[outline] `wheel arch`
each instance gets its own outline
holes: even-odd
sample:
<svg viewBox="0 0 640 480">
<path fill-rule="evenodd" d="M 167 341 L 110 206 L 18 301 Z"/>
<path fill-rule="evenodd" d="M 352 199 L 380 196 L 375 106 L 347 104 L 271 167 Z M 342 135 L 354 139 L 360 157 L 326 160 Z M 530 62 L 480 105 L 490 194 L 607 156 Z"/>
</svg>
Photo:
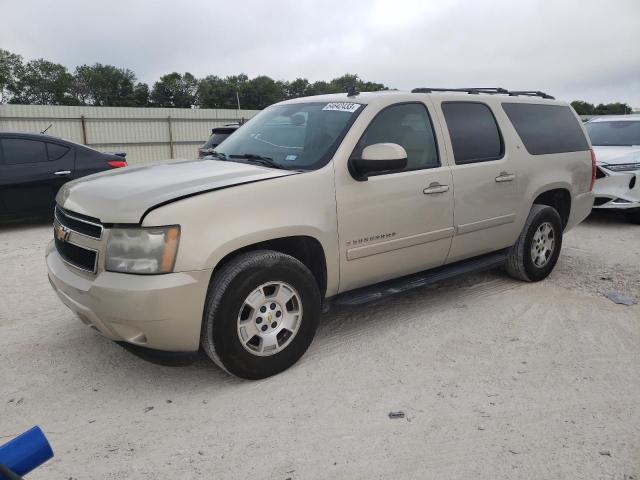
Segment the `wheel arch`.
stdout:
<svg viewBox="0 0 640 480">
<path fill-rule="evenodd" d="M 533 204 L 547 205 L 553 208 L 559 213 L 562 223 L 563 230 L 567 226 L 570 217 L 572 204 L 571 193 L 568 187 L 563 185 L 564 186 L 557 186 L 554 188 L 550 188 L 540 192 L 537 192 L 537 195 L 533 201 Z"/>
<path fill-rule="evenodd" d="M 321 298 L 325 297 L 327 290 L 328 277 L 326 253 L 321 242 L 315 237 L 308 235 L 293 235 L 272 238 L 251 243 L 244 245 L 224 254 L 215 265 L 212 272 L 212 279 L 225 264 L 238 255 L 246 252 L 258 250 L 272 250 L 292 256 L 304 264 L 311 272 L 316 280 L 320 292 Z"/>
</svg>

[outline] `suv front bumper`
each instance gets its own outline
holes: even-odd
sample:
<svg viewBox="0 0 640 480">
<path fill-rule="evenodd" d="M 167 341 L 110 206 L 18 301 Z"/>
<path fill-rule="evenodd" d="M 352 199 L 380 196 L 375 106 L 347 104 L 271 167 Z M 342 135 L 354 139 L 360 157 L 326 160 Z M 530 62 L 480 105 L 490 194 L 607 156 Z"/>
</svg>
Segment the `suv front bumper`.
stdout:
<svg viewBox="0 0 640 480">
<path fill-rule="evenodd" d="M 65 263 L 51 242 L 47 248 L 46 259 L 49 281 L 63 303 L 75 313 L 83 323 L 94 328 L 110 339 L 159 350 L 186 352 L 198 350 L 205 299 L 212 270 L 202 270 L 159 275 L 135 275 L 102 271 L 95 275 L 84 273 Z"/>
</svg>

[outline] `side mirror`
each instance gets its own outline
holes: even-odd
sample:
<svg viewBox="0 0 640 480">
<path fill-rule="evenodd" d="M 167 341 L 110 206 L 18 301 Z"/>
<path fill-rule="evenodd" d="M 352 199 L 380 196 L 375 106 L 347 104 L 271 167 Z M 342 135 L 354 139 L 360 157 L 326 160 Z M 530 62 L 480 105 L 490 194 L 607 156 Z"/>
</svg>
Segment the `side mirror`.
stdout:
<svg viewBox="0 0 640 480">
<path fill-rule="evenodd" d="M 359 181 L 366 181 L 369 174 L 378 172 L 387 171 L 401 170 L 407 166 L 407 154 L 404 148 L 398 144 L 390 143 L 378 143 L 365 147 L 360 158 L 351 159 L 349 163 L 350 170 L 355 179 Z"/>
</svg>

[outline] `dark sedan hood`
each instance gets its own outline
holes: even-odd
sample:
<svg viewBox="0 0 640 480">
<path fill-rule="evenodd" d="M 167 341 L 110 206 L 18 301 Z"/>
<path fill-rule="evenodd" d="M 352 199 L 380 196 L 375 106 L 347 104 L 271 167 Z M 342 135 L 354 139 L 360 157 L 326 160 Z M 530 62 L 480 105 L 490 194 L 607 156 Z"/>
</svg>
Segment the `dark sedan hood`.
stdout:
<svg viewBox="0 0 640 480">
<path fill-rule="evenodd" d="M 99 219 L 105 223 L 139 223 L 147 211 L 158 205 L 196 194 L 232 186 L 294 174 L 295 172 L 233 162 L 209 160 L 198 160 L 166 163 L 137 167 L 127 167 L 97 174 L 67 183 L 62 187 L 57 196 L 57 203 L 65 209 Z"/>
</svg>

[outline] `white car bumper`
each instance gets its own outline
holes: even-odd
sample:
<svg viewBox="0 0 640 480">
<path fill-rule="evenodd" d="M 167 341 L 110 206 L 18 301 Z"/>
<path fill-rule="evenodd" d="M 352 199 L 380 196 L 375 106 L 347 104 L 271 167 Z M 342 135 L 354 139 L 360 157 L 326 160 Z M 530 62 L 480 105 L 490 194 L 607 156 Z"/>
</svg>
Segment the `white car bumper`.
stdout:
<svg viewBox="0 0 640 480">
<path fill-rule="evenodd" d="M 595 182 L 593 192 L 595 195 L 594 208 L 605 209 L 619 209 L 626 210 L 640 208 L 640 170 L 620 172 L 614 172 L 607 169 L 602 166 L 598 166 L 598 177 Z"/>
</svg>

